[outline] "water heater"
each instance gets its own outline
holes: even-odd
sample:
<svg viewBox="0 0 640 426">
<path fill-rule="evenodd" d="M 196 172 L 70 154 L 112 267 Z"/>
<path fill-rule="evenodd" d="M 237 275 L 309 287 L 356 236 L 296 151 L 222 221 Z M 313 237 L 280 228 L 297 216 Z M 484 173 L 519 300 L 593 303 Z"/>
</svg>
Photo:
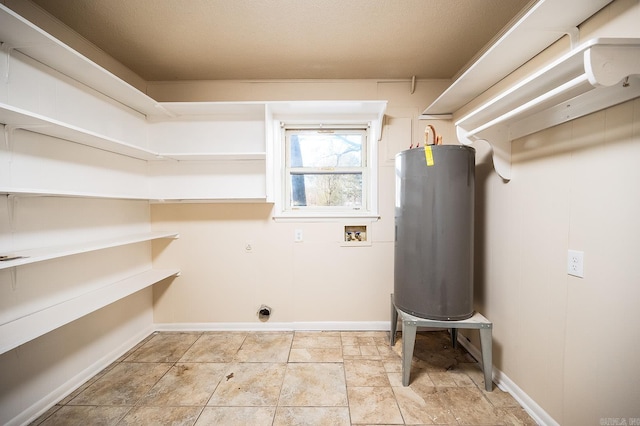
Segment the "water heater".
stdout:
<svg viewBox="0 0 640 426">
<path fill-rule="evenodd" d="M 396 186 L 395 221 L 396 229 L 394 271 L 394 300 L 396 307 L 403 311 L 422 318 L 438 320 L 456 320 L 467 319 L 473 315 L 473 261 L 475 149 L 460 145 L 432 145 L 425 147 L 411 149 L 398 153 L 395 158 Z"/>
</svg>

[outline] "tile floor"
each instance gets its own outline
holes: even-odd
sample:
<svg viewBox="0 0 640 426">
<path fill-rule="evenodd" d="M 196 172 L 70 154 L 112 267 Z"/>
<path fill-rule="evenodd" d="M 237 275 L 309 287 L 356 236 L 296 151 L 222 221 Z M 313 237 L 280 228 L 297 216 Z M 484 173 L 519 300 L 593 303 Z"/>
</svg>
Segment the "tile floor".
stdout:
<svg viewBox="0 0 640 426">
<path fill-rule="evenodd" d="M 155 332 L 39 418 L 33 425 L 208 425 L 241 426 L 324 425 L 536 425 L 511 396 L 494 386 L 493 392 L 485 392 L 482 372 L 473 358 L 463 348 L 452 348 L 447 331 L 419 332 L 416 342 L 410 387 L 401 385 L 401 338 L 392 349 L 389 345 L 387 332 L 344 332 Z"/>
</svg>

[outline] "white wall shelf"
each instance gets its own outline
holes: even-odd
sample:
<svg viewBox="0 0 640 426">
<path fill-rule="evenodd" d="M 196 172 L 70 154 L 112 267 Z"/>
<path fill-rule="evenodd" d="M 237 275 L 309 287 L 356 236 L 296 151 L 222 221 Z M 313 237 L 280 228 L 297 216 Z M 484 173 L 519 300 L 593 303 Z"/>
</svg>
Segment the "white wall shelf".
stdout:
<svg viewBox="0 0 640 426">
<path fill-rule="evenodd" d="M 107 151 L 143 160 L 154 160 L 158 159 L 158 153 L 137 146 L 86 130 L 76 126 L 72 125 L 15 107 L 6 104 L 0 103 L 0 122 L 15 129 L 21 129 L 62 139 Z"/>
<path fill-rule="evenodd" d="M 90 130 L 95 124 L 84 126 L 83 117 L 90 116 L 91 111 L 82 110 L 74 124 L 36 112 L 22 105 L 18 107 L 7 99 L 0 103 L 0 123 L 5 124 L 8 151 L 12 150 L 12 130 L 19 129 L 49 136 L 109 152 L 149 162 L 148 186 L 141 189 L 141 193 L 107 194 L 74 187 L 73 182 L 58 191 L 36 182 L 17 184 L 3 184 L 0 193 L 11 194 L 133 199 L 194 201 L 271 201 L 273 191 L 271 158 L 274 121 L 282 120 L 292 123 L 312 120 L 336 124 L 355 121 L 370 122 L 380 139 L 387 101 L 259 101 L 237 102 L 158 102 L 101 67 L 0 3 L 0 41 L 7 58 L 7 75 L 11 76 L 11 55 L 17 52 L 44 65 L 34 77 L 43 76 L 42 84 L 50 85 L 64 75 L 146 116 L 143 131 L 132 140 L 117 140 L 131 134 L 118 127 L 123 135 L 115 134 L 116 138 Z M 62 103 L 66 99 L 64 90 L 56 93 Z M 13 177 L 10 172 L 7 176 L 9 183 Z M 15 90 L 26 90 L 22 85 Z"/>
<path fill-rule="evenodd" d="M 178 233 L 141 233 L 112 238 L 86 242 L 25 250 L 8 253 L 0 253 L 2 255 L 19 258 L 13 260 L 0 261 L 0 270 L 12 267 L 16 267 L 38 262 L 94 251 L 159 239 L 164 238 L 178 238 Z"/>
<path fill-rule="evenodd" d="M 167 159 L 171 159 L 179 161 L 226 161 L 261 160 L 266 160 L 266 152 L 241 152 L 219 153 L 212 152 L 214 153 L 159 153 L 160 157 Z"/>
<path fill-rule="evenodd" d="M 202 117 L 229 120 L 239 119 L 246 120 L 260 120 L 264 121 L 266 104 L 265 102 L 162 102 L 158 104 L 162 107 L 162 112 L 166 111 L 172 118 L 193 118 Z M 165 119 L 167 114 L 159 114 L 155 117 L 150 117 L 150 119 Z"/>
<path fill-rule="evenodd" d="M 224 198 L 220 197 L 216 198 L 201 198 L 193 197 L 191 198 L 175 198 L 153 199 L 149 201 L 153 204 L 189 204 L 212 203 L 226 203 L 247 204 L 256 203 L 263 204 L 272 202 L 265 197 L 257 197 L 253 198 L 249 197 L 235 198 Z"/>
<path fill-rule="evenodd" d="M 54 305 L 6 323 L 0 326 L 0 354 L 4 353 L 38 337 L 141 290 L 167 278 L 178 275 L 180 271 L 176 269 L 152 269 L 60 303 Z"/>
<path fill-rule="evenodd" d="M 485 140 L 493 147 L 494 168 L 505 181 L 511 179 L 511 141 L 533 133 L 640 96 L 640 38 L 614 39 L 600 38 L 584 43 L 456 120 L 455 124 L 458 138 L 461 143 L 470 144 L 477 140 Z"/>
<path fill-rule="evenodd" d="M 455 77 L 451 85 L 431 104 L 424 110 L 423 115 L 433 119 L 445 119 L 515 70 L 562 37 L 568 33 L 575 41 L 577 34 L 577 26 L 613 0 L 539 0 L 512 22 L 508 29 L 501 34 L 479 55 Z"/>
<path fill-rule="evenodd" d="M 145 115 L 168 115 L 156 101 L 113 74 L 61 42 L 0 3 L 0 40 L 3 44 L 3 48 L 9 50 L 14 49 L 74 79 L 129 107 Z"/>
<path fill-rule="evenodd" d="M 0 194 L 5 196 L 9 195 L 29 197 L 58 197 L 81 198 L 111 199 L 128 200 L 149 200 L 149 196 L 146 194 L 140 196 L 112 193 L 96 193 L 79 191 L 53 190 L 37 188 L 0 187 Z"/>
<path fill-rule="evenodd" d="M 5 104 L 0 103 L 0 123 L 7 125 L 11 129 L 20 129 L 34 132 L 81 144 L 114 153 L 148 161 L 168 159 L 181 160 L 263 160 L 267 157 L 265 152 L 204 152 L 196 153 L 174 152 L 157 152 L 146 149 L 74 126 L 66 123 Z"/>
<path fill-rule="evenodd" d="M 367 101 L 276 101 L 268 103 L 268 115 L 273 119 L 288 123 L 318 123 L 335 124 L 359 122 L 370 122 L 374 126 L 378 141 L 382 136 L 382 128 L 384 124 L 384 116 L 388 101 L 374 100 Z"/>
</svg>

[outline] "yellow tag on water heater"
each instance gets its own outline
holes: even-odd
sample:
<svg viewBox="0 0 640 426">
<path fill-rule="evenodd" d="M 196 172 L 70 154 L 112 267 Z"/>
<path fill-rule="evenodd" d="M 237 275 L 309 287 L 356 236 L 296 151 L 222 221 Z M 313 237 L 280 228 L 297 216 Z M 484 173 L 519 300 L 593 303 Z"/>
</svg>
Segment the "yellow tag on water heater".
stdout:
<svg viewBox="0 0 640 426">
<path fill-rule="evenodd" d="M 434 164 L 433 151 L 432 153 L 431 145 L 425 145 L 424 150 L 425 154 L 425 158 L 427 166 L 433 166 Z"/>
</svg>

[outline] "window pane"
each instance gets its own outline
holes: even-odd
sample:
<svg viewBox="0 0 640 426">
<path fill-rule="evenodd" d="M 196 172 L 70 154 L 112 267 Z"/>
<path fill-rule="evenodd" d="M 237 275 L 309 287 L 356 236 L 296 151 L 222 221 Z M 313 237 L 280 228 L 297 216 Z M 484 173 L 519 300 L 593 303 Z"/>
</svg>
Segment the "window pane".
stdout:
<svg viewBox="0 0 640 426">
<path fill-rule="evenodd" d="M 318 206 L 340 206 L 357 208 L 362 206 L 362 173 L 357 173 L 341 174 L 290 174 L 292 192 L 291 197 L 293 207 L 298 206 L 305 206 L 309 207 Z"/>
<path fill-rule="evenodd" d="M 301 132 L 291 135 L 290 142 L 290 167 L 362 167 L 363 134 L 359 133 L 354 134 L 344 133 L 340 133 L 337 131 L 334 133 L 312 132 Z"/>
</svg>

